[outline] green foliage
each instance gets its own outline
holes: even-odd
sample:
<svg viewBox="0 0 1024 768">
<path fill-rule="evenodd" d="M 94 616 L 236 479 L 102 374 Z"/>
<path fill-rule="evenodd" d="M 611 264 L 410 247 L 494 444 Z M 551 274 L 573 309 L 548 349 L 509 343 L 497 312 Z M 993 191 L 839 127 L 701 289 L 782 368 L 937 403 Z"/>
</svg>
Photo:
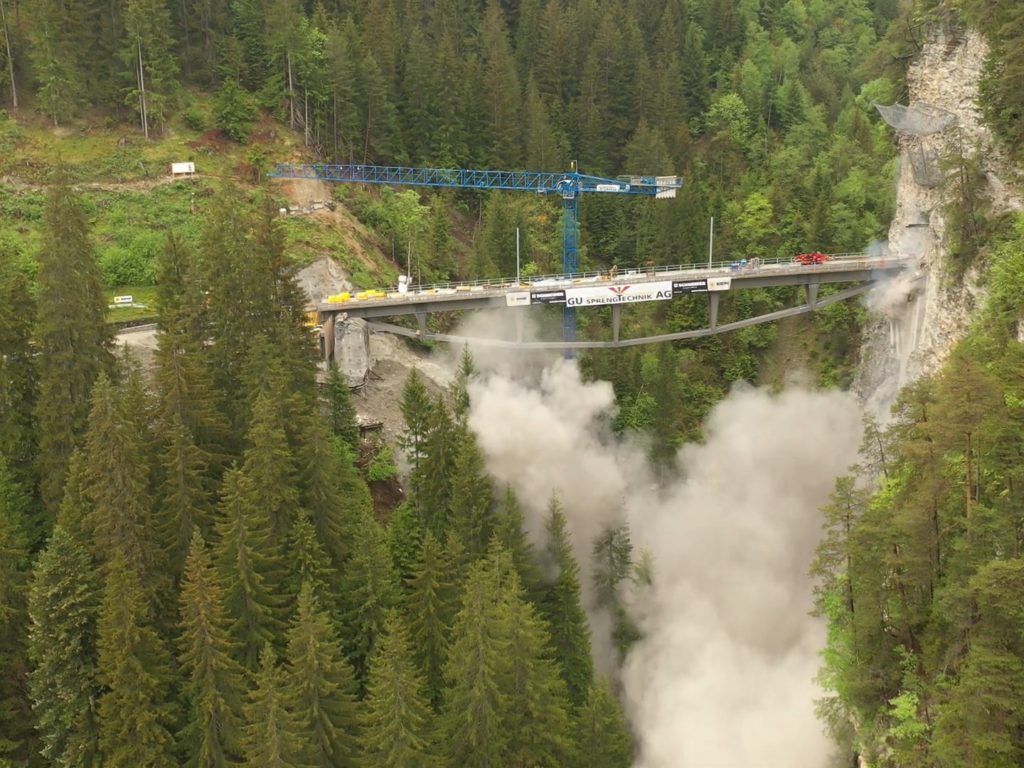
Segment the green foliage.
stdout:
<svg viewBox="0 0 1024 768">
<path fill-rule="evenodd" d="M 255 676 L 255 686 L 250 692 L 244 706 L 245 723 L 241 744 L 244 765 L 250 768 L 300 768 L 306 764 L 303 758 L 306 745 L 303 740 L 303 725 L 298 715 L 289 708 L 287 700 L 287 680 L 285 670 L 278 664 L 272 647 L 267 643 L 260 652 L 259 669 Z"/>
<path fill-rule="evenodd" d="M 344 656 L 329 617 L 319 606 L 311 583 L 306 581 L 299 592 L 296 613 L 288 632 L 286 692 L 289 698 L 288 708 L 299 716 L 302 726 L 303 759 L 307 764 L 324 768 L 355 765 L 357 753 L 357 733 L 354 673 Z"/>
<path fill-rule="evenodd" d="M 386 445 L 382 445 L 375 452 L 366 470 L 367 482 L 378 482 L 390 480 L 398 476 L 398 470 L 395 464 L 392 450 L 390 446 Z"/>
<path fill-rule="evenodd" d="M 42 498 L 52 518 L 59 504 L 68 461 L 84 432 L 92 384 L 100 373 L 110 368 L 109 333 L 105 325 L 106 305 L 84 209 L 63 175 L 50 189 L 44 216 L 44 238 L 39 255 L 38 294 L 39 313 L 35 338 L 39 363 L 39 395 L 35 414 L 39 425 L 39 468 Z"/>
<path fill-rule="evenodd" d="M 198 529 L 192 536 L 182 579 L 179 601 L 182 634 L 179 643 L 179 660 L 188 677 L 182 691 L 189 708 L 180 741 L 184 754 L 188 755 L 188 765 L 221 768 L 234 764 L 233 756 L 237 754 L 242 700 L 245 689 L 244 672 L 233 658 L 223 594 L 211 556 Z"/>
<path fill-rule="evenodd" d="M 96 630 L 100 592 L 96 571 L 85 547 L 59 525 L 54 528 L 46 548 L 35 561 L 28 599 L 29 628 L 28 633 L 28 648 L 33 667 L 29 680 L 34 714 L 42 743 L 41 754 L 53 763 L 79 766 L 99 766 L 96 704 L 101 690 L 97 681 Z"/>
<path fill-rule="evenodd" d="M 238 81 L 232 78 L 226 78 L 218 91 L 214 102 L 213 113 L 214 125 L 233 141 L 241 143 L 245 141 L 258 114 L 256 105 L 252 97 L 241 85 Z"/>
</svg>

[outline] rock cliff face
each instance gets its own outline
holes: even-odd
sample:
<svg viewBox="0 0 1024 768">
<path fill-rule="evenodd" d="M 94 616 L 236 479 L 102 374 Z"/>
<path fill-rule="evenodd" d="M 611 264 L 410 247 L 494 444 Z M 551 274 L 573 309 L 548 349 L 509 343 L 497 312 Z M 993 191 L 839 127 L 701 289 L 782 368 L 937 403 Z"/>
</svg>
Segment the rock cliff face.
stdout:
<svg viewBox="0 0 1024 768">
<path fill-rule="evenodd" d="M 865 410 L 884 423 L 900 388 L 922 375 L 932 374 L 943 364 L 952 346 L 965 335 L 972 315 L 985 296 L 976 271 L 970 270 L 962 281 L 951 281 L 947 267 L 949 244 L 944 206 L 951 196 L 950 184 L 942 182 L 935 160 L 961 152 L 981 157 L 987 181 L 986 193 L 995 212 L 1021 208 L 1021 199 L 1005 185 L 1004 163 L 987 128 L 981 124 L 976 107 L 979 79 L 987 48 L 984 38 L 974 30 L 958 34 L 934 29 L 908 72 L 909 106 L 928 105 L 952 114 L 956 123 L 941 132 L 924 136 L 897 131 L 900 144 L 896 213 L 884 248 L 893 255 L 917 257 L 920 269 L 879 288 L 868 299 L 875 316 L 866 331 L 862 363 L 855 386 L 865 404 Z"/>
</svg>

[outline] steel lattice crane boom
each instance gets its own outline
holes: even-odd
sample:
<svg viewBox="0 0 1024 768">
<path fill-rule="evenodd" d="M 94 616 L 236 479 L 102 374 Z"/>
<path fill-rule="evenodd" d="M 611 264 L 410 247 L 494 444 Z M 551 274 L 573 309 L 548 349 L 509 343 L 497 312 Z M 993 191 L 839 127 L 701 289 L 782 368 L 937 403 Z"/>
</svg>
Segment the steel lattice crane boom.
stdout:
<svg viewBox="0 0 1024 768">
<path fill-rule="evenodd" d="M 419 168 L 363 165 L 305 164 L 280 164 L 269 177 L 285 179 L 308 179 L 339 183 L 362 183 L 390 185 L 483 190 L 508 190 L 560 195 L 563 203 L 563 272 L 570 276 L 578 271 L 578 204 L 581 195 L 590 193 L 623 194 L 661 199 L 674 197 L 681 184 L 677 176 L 624 176 L 613 179 L 581 174 L 574 169 L 568 172 L 541 172 Z M 573 308 L 564 308 L 563 330 L 567 339 L 575 339 L 575 316 Z"/>
</svg>

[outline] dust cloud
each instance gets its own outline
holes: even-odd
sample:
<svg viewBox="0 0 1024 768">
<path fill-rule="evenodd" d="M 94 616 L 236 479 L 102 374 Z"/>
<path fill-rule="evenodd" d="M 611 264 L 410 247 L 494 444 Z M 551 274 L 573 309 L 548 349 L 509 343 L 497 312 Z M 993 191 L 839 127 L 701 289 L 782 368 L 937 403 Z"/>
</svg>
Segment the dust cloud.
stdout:
<svg viewBox="0 0 1024 768">
<path fill-rule="evenodd" d="M 654 558 L 654 585 L 627 598 L 644 635 L 617 674 L 638 746 L 637 768 L 824 768 L 832 748 L 813 712 L 820 692 L 813 683 L 824 638 L 821 623 L 809 617 L 812 588 L 806 573 L 820 534 L 820 506 L 826 502 L 834 481 L 855 459 L 860 436 L 860 412 L 852 395 L 792 389 L 775 396 L 752 388 L 735 389 L 709 416 L 703 444 L 683 447 L 678 456 L 682 479 L 668 487 L 655 487 L 641 446 L 614 439 L 609 427 L 615 399 L 608 383 L 582 381 L 574 362 L 554 359 L 527 375 L 511 374 L 510 352 L 495 356 L 472 350 L 483 373 L 471 386 L 470 422 L 498 484 L 510 484 L 521 500 L 534 536 L 542 530 L 544 510 L 553 492 L 564 505 L 576 550 L 588 582 L 590 543 L 608 524 L 629 523 L 636 551 L 647 550 Z M 610 647 L 599 618 L 592 626 L 599 666 L 608 664 Z M 497 371 L 482 361 L 494 359 Z"/>
</svg>

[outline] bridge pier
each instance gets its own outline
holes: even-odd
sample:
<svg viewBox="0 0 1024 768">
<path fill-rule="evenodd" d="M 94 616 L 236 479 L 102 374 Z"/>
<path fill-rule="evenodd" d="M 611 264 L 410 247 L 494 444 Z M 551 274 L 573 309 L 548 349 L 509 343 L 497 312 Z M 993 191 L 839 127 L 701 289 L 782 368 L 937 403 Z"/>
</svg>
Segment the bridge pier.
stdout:
<svg viewBox="0 0 1024 768">
<path fill-rule="evenodd" d="M 420 337 L 425 338 L 427 334 L 426 317 L 426 312 L 416 312 L 415 315 Z"/>
<path fill-rule="evenodd" d="M 621 320 L 621 306 L 617 304 L 612 306 L 612 340 L 617 343 L 619 341 Z"/>
<path fill-rule="evenodd" d="M 321 326 L 321 336 L 323 340 L 323 358 L 327 361 L 334 361 L 335 336 L 336 314 L 327 314 Z"/>
<path fill-rule="evenodd" d="M 334 327 L 332 350 L 332 356 L 327 358 L 335 361 L 349 386 L 356 386 L 364 383 L 371 366 L 369 334 L 368 322 L 360 318 L 345 317 L 333 323 Z"/>
<path fill-rule="evenodd" d="M 819 285 L 816 283 L 809 283 L 805 285 L 807 297 L 807 305 L 812 308 L 816 307 Z"/>
<path fill-rule="evenodd" d="M 720 300 L 720 294 L 716 292 L 711 292 L 708 294 L 709 298 L 709 329 L 715 329 L 717 325 L 718 312 Z"/>
<path fill-rule="evenodd" d="M 516 340 L 519 344 L 523 341 L 524 333 L 524 323 L 525 313 L 521 310 L 516 312 L 515 313 L 515 322 Z"/>
</svg>

